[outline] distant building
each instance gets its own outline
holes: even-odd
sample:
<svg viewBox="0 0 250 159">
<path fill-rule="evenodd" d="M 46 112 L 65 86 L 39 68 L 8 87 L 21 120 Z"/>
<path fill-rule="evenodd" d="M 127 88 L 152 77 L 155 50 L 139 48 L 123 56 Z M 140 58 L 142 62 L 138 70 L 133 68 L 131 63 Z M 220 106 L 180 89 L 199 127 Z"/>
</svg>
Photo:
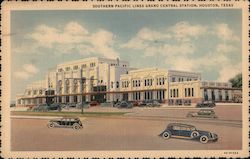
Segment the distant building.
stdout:
<svg viewBox="0 0 250 159">
<path fill-rule="evenodd" d="M 43 81 L 36 82 L 29 85 L 25 90 L 24 94 L 16 96 L 16 105 L 19 106 L 35 105 L 45 103 L 45 96 L 54 96 L 54 102 L 63 103 L 77 103 L 82 102 L 82 99 L 87 102 L 91 101 L 106 102 L 119 101 L 124 100 L 131 101 L 158 100 L 162 102 L 170 101 L 170 103 L 179 105 L 186 101 L 194 103 L 205 100 L 213 100 L 219 102 L 233 102 L 233 91 L 235 91 L 230 83 L 210 82 L 202 81 L 200 73 L 171 70 L 167 70 L 155 68 L 136 69 L 130 67 L 129 62 L 116 59 L 110 59 L 93 57 L 64 63 L 57 65 L 56 69 L 48 73 Z"/>
</svg>

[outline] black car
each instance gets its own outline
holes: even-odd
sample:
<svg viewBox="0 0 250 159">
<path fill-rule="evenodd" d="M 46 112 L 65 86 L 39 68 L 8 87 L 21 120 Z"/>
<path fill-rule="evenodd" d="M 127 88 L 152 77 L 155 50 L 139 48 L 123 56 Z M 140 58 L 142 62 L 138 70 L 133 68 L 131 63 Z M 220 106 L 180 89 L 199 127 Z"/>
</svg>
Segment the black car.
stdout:
<svg viewBox="0 0 250 159">
<path fill-rule="evenodd" d="M 159 136 L 160 136 L 165 139 L 168 139 L 172 137 L 175 138 L 181 138 L 199 141 L 204 144 L 210 142 L 208 141 L 212 141 L 214 142 L 218 140 L 218 138 L 217 134 L 213 133 L 212 133 L 208 131 L 197 130 L 194 126 L 186 124 L 178 123 L 170 123 L 167 127 Z"/>
<path fill-rule="evenodd" d="M 59 127 L 73 128 L 73 129 L 77 130 L 83 128 L 83 126 L 79 118 L 75 118 L 65 117 L 64 118 L 54 119 L 50 120 L 47 126 L 50 128 Z"/>
<path fill-rule="evenodd" d="M 130 102 L 124 101 L 122 101 L 117 103 L 116 102 L 115 107 L 120 108 L 132 108 L 132 104 Z"/>
<path fill-rule="evenodd" d="M 213 101 L 203 101 L 199 103 L 197 103 L 196 107 L 202 108 L 205 107 L 211 107 L 211 108 L 216 106 L 215 102 Z"/>
<path fill-rule="evenodd" d="M 218 118 L 213 109 L 202 109 L 197 112 L 189 112 L 187 115 L 187 117 L 196 117 L 211 118 Z"/>
</svg>

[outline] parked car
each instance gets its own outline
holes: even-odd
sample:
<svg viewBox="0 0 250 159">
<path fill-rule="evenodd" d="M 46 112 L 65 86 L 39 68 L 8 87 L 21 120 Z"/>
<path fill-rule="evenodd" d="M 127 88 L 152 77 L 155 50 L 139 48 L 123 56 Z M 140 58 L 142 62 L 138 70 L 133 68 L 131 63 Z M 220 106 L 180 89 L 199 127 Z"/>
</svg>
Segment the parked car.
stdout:
<svg viewBox="0 0 250 159">
<path fill-rule="evenodd" d="M 88 104 L 91 106 L 96 106 L 100 104 L 96 101 L 92 101 Z"/>
<path fill-rule="evenodd" d="M 212 118 L 217 118 L 217 116 L 214 111 L 215 110 L 209 109 L 202 109 L 197 112 L 189 112 L 187 115 L 187 117 L 197 117 Z"/>
<path fill-rule="evenodd" d="M 154 100 L 152 101 L 150 101 L 146 102 L 146 106 L 154 107 L 158 106 L 162 106 L 161 105 L 158 101 Z"/>
<path fill-rule="evenodd" d="M 164 139 L 168 139 L 173 137 L 174 138 L 178 138 L 194 140 L 199 141 L 204 144 L 209 142 L 216 142 L 218 139 L 218 135 L 214 133 L 212 133 L 208 131 L 197 130 L 195 127 L 196 126 L 186 124 L 178 123 L 170 123 L 167 127 L 159 136 L 160 136 Z"/>
<path fill-rule="evenodd" d="M 216 105 L 214 101 L 202 101 L 204 102 L 197 103 L 196 107 L 202 108 L 205 107 L 215 107 Z"/>
<path fill-rule="evenodd" d="M 161 104 L 156 100 L 145 100 L 147 101 L 142 101 L 137 104 L 142 107 L 144 106 L 153 107 L 157 106 L 161 106 Z"/>
<path fill-rule="evenodd" d="M 50 128 L 58 127 L 73 128 L 75 130 L 77 130 L 83 128 L 82 122 L 81 122 L 79 118 L 63 117 L 65 118 L 54 119 L 50 120 L 48 124 L 46 125 Z"/>
<path fill-rule="evenodd" d="M 140 102 L 138 101 L 134 101 L 132 102 L 133 106 L 139 106 L 140 104 Z"/>
<path fill-rule="evenodd" d="M 118 102 L 116 105 L 117 108 L 132 108 L 132 104 L 126 101 L 120 101 L 122 102 Z"/>
<path fill-rule="evenodd" d="M 48 110 L 56 110 L 61 111 L 61 109 L 62 109 L 60 104 L 58 103 L 54 103 L 52 104 L 46 107 L 48 107 Z"/>
<path fill-rule="evenodd" d="M 147 102 L 145 101 L 141 101 L 137 104 L 141 107 L 146 106 Z"/>
<path fill-rule="evenodd" d="M 37 106 L 35 106 L 31 109 L 29 110 L 31 111 L 40 112 L 44 112 L 54 110 L 61 111 L 61 105 L 58 103 L 54 103 L 50 105 L 45 104 L 41 104 Z"/>
<path fill-rule="evenodd" d="M 191 100 L 183 100 L 183 105 L 188 106 L 192 105 L 191 104 Z"/>
</svg>

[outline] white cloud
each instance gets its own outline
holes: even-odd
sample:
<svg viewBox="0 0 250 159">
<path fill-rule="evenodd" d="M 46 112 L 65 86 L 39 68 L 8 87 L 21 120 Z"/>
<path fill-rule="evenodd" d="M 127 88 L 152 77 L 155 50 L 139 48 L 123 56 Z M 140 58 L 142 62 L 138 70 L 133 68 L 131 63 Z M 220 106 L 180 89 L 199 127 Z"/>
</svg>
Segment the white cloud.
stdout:
<svg viewBox="0 0 250 159">
<path fill-rule="evenodd" d="M 232 78 L 239 73 L 243 72 L 242 71 L 242 68 L 240 63 L 236 65 L 226 64 L 228 65 L 223 65 L 222 67 L 219 71 L 219 76 L 217 80 L 220 81 L 226 82 L 230 79 Z"/>
<path fill-rule="evenodd" d="M 39 72 L 38 68 L 37 68 L 32 64 L 25 64 L 21 66 L 22 70 L 14 72 L 14 76 L 17 78 L 21 79 L 25 79 L 25 80 L 31 77 Z"/>
<path fill-rule="evenodd" d="M 114 34 L 110 32 L 100 28 L 97 32 L 91 33 L 85 28 L 77 22 L 70 22 L 63 26 L 53 27 L 45 25 L 40 25 L 35 28 L 34 32 L 28 34 L 29 40 L 33 40 L 35 45 L 39 45 L 37 46 L 43 48 L 55 49 L 57 53 L 70 54 L 74 53 L 85 54 L 95 54 L 110 58 L 114 58 L 118 57 L 118 53 L 114 49 Z M 15 48 L 16 51 L 23 51 L 22 47 L 19 50 Z M 23 48 L 27 49 L 26 47 Z"/>
<path fill-rule="evenodd" d="M 232 45 L 227 44 L 223 43 L 225 44 L 218 44 L 217 49 L 216 51 L 220 53 L 231 53 L 235 51 L 236 51 L 236 47 Z"/>
<path fill-rule="evenodd" d="M 24 80 L 28 79 L 31 75 L 28 73 L 24 71 L 18 71 L 14 73 L 14 76 L 19 79 L 24 79 Z"/>
<path fill-rule="evenodd" d="M 224 41 L 239 41 L 239 37 L 238 37 L 234 34 L 233 30 L 231 30 L 228 25 L 229 24 L 222 23 L 220 24 L 215 25 L 214 29 L 215 31 L 215 33 L 218 37 L 219 38 L 223 40 Z"/>
<path fill-rule="evenodd" d="M 25 71 L 31 74 L 34 74 L 38 73 L 38 70 L 34 65 L 30 64 L 24 64 L 22 67 Z"/>
<path fill-rule="evenodd" d="M 137 50 L 144 49 L 151 45 L 158 45 L 159 42 L 159 45 L 163 41 L 171 38 L 171 35 L 166 33 L 152 30 L 148 28 L 141 28 L 143 29 L 139 30 L 137 34 L 126 43 L 121 45 L 122 48 L 126 48 L 135 49 Z"/>
<path fill-rule="evenodd" d="M 73 35 L 77 35 L 81 34 L 79 35 L 84 35 L 88 34 L 88 30 L 76 22 L 69 22 L 65 27 L 64 29 L 66 33 L 68 33 Z"/>
<path fill-rule="evenodd" d="M 207 27 L 199 25 L 192 25 L 188 22 L 184 21 L 182 21 L 167 29 L 168 31 L 172 32 L 174 37 L 178 40 L 183 41 L 188 41 L 192 40 L 189 38 L 197 38 L 201 35 L 207 33 Z"/>
<path fill-rule="evenodd" d="M 113 33 L 109 32 L 105 30 L 102 29 L 91 35 L 90 39 L 92 46 L 92 51 L 95 53 L 100 53 L 104 56 L 108 58 L 116 58 L 118 57 L 118 53 L 113 49 L 114 41 L 114 37 Z"/>
</svg>

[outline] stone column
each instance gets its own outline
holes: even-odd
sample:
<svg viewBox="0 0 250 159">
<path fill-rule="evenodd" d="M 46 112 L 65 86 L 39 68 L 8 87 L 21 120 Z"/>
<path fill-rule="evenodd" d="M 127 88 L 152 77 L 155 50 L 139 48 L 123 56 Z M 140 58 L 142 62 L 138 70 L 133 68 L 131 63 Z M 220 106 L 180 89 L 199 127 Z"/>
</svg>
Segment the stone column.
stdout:
<svg viewBox="0 0 250 159">
<path fill-rule="evenodd" d="M 207 89 L 208 100 L 212 100 L 212 93 L 211 89 Z"/>
<path fill-rule="evenodd" d="M 215 100 L 218 101 L 219 99 L 219 95 L 218 91 L 219 93 L 218 89 L 215 89 L 214 92 L 215 96 Z"/>
<path fill-rule="evenodd" d="M 225 101 L 226 99 L 225 90 L 221 90 L 222 96 L 222 101 Z"/>
</svg>

